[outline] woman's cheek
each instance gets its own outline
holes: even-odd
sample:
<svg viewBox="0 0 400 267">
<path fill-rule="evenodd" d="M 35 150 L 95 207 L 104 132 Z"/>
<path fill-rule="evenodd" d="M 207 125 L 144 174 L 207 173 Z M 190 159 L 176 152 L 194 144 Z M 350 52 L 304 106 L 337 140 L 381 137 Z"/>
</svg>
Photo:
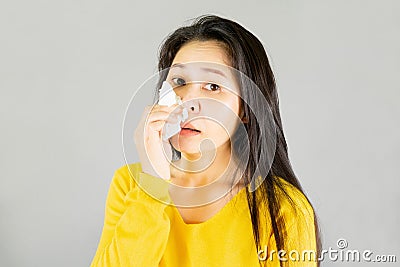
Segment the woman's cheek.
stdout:
<svg viewBox="0 0 400 267">
<path fill-rule="evenodd" d="M 206 131 L 204 136 L 202 137 L 212 140 L 217 147 L 225 143 L 229 138 L 229 134 L 225 128 L 226 127 L 226 123 L 222 122 L 215 122 L 213 121 L 207 124 L 207 131 Z"/>
</svg>

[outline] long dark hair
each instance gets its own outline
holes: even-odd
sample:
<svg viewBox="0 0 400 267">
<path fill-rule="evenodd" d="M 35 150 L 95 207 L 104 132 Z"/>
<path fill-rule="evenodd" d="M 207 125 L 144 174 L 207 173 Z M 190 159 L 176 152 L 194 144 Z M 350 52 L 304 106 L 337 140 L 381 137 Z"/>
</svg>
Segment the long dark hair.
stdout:
<svg viewBox="0 0 400 267">
<path fill-rule="evenodd" d="M 281 180 L 275 177 L 280 177 L 301 192 L 314 210 L 309 200 L 306 196 L 291 166 L 288 155 L 288 149 L 283 130 L 279 109 L 279 102 L 274 75 L 269 64 L 268 57 L 261 42 L 251 33 L 236 22 L 213 15 L 207 15 L 196 18 L 190 26 L 185 26 L 177 29 L 167 37 L 160 48 L 158 69 L 162 71 L 170 67 L 179 49 L 185 44 L 191 41 L 216 41 L 221 43 L 227 51 L 233 68 L 249 77 L 261 91 L 270 107 L 276 128 L 276 149 L 272 164 L 265 178 L 256 191 L 246 190 L 247 199 L 252 223 L 253 233 L 257 250 L 262 249 L 260 242 L 260 229 L 264 226 L 260 226 L 260 207 L 262 203 L 267 203 L 271 223 L 278 251 L 284 247 L 286 237 L 285 228 L 285 222 L 279 218 L 281 192 L 290 199 Z M 247 178 L 246 183 L 256 170 L 258 162 L 264 157 L 260 148 L 267 143 L 266 136 L 259 138 L 260 125 L 248 105 L 242 101 L 244 116 L 248 121 L 245 125 L 248 136 L 251 151 L 245 172 Z M 262 108 L 255 96 L 250 90 L 242 90 L 241 94 L 243 99 L 254 107 Z M 321 247 L 321 243 L 317 217 L 314 212 L 314 221 L 317 250 L 316 257 L 319 258 Z M 292 200 L 288 201 L 293 204 Z"/>
</svg>

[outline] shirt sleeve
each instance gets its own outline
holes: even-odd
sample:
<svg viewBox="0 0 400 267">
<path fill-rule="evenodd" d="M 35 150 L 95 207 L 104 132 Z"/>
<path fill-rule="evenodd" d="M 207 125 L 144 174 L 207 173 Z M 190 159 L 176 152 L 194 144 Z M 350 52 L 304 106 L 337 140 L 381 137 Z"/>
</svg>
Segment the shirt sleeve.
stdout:
<svg viewBox="0 0 400 267">
<path fill-rule="evenodd" d="M 138 179 L 132 179 L 129 175 L 128 167 L 124 166 L 116 171 L 111 182 L 106 201 L 104 224 L 98 247 L 90 267 L 143 266 L 159 266 L 159 263 L 164 253 L 168 238 L 170 229 L 170 223 L 169 218 L 165 211 L 167 204 L 171 203 L 168 191 L 168 183 L 160 178 L 138 171 L 136 175 Z M 136 180 L 138 180 L 141 187 L 137 186 Z M 147 192 L 151 191 L 151 197 Z"/>
<path fill-rule="evenodd" d="M 268 244 L 268 256 L 272 258 L 267 259 L 267 267 L 279 267 L 279 261 L 281 260 L 288 263 L 286 266 L 292 267 L 317 267 L 317 249 L 314 220 L 314 210 L 308 201 L 302 193 L 291 185 L 288 189 L 289 194 L 294 201 L 295 207 L 292 207 L 288 200 L 286 199 L 282 201 L 281 211 L 278 220 L 285 220 L 286 237 L 284 241 L 284 246 L 283 251 L 279 252 L 276 245 L 275 236 L 272 231 Z M 274 250 L 272 254 L 270 252 Z"/>
</svg>

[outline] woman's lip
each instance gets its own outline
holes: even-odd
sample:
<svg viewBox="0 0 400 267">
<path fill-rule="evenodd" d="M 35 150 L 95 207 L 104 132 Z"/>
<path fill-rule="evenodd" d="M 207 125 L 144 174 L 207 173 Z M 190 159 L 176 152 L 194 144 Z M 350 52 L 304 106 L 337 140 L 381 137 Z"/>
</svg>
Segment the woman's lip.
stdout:
<svg viewBox="0 0 400 267">
<path fill-rule="evenodd" d="M 181 128 L 183 129 L 185 128 L 193 130 L 200 132 L 200 130 L 196 129 L 192 124 L 188 123 L 183 123 L 185 124 L 181 124 Z"/>
<path fill-rule="evenodd" d="M 200 132 L 199 131 L 191 130 L 187 128 L 182 128 L 180 132 L 179 131 L 179 135 L 186 136 L 192 136 L 200 134 Z"/>
<path fill-rule="evenodd" d="M 190 130 L 198 132 L 201 132 L 199 130 L 191 128 L 185 127 L 180 129 L 183 130 Z"/>
</svg>

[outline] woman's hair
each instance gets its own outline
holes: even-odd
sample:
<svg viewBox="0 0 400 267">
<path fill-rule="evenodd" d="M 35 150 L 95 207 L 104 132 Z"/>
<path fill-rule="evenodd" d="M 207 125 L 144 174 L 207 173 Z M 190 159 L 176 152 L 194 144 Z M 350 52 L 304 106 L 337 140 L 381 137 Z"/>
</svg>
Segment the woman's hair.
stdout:
<svg viewBox="0 0 400 267">
<path fill-rule="evenodd" d="M 257 250 L 261 249 L 259 229 L 263 228 L 260 224 L 260 206 L 264 203 L 268 203 L 268 210 L 278 251 L 284 247 L 286 237 L 284 220 L 278 218 L 281 204 L 280 200 L 283 195 L 289 199 L 289 203 L 294 204 L 285 190 L 284 183 L 278 177 L 282 178 L 300 191 L 312 207 L 311 203 L 306 196 L 291 166 L 288 155 L 288 149 L 283 130 L 279 109 L 279 103 L 275 80 L 267 55 L 261 42 L 251 33 L 236 22 L 213 15 L 199 16 L 191 25 L 179 28 L 168 36 L 160 48 L 158 70 L 162 71 L 170 67 L 177 53 L 182 46 L 192 41 L 217 41 L 225 48 L 233 68 L 244 74 L 252 80 L 264 96 L 270 107 L 276 130 L 276 148 L 271 167 L 263 181 L 255 191 L 246 190 L 247 200 L 250 212 L 254 237 Z M 269 126 L 257 120 L 247 103 L 255 109 L 263 109 L 263 102 L 250 90 L 241 88 L 241 97 L 247 101 L 241 101 L 244 114 L 247 120 L 245 124 L 250 148 L 249 158 L 244 173 L 244 182 L 248 185 L 249 179 L 256 171 L 258 164 L 266 163 L 266 156 L 261 148 L 268 144 L 267 135 L 260 136 L 260 128 Z M 314 221 L 317 250 L 316 258 L 320 256 L 321 244 L 317 216 L 314 214 Z M 234 141 L 242 139 L 233 137 Z M 235 147 L 240 150 L 240 144 Z M 285 262 L 280 261 L 281 265 Z"/>
</svg>

